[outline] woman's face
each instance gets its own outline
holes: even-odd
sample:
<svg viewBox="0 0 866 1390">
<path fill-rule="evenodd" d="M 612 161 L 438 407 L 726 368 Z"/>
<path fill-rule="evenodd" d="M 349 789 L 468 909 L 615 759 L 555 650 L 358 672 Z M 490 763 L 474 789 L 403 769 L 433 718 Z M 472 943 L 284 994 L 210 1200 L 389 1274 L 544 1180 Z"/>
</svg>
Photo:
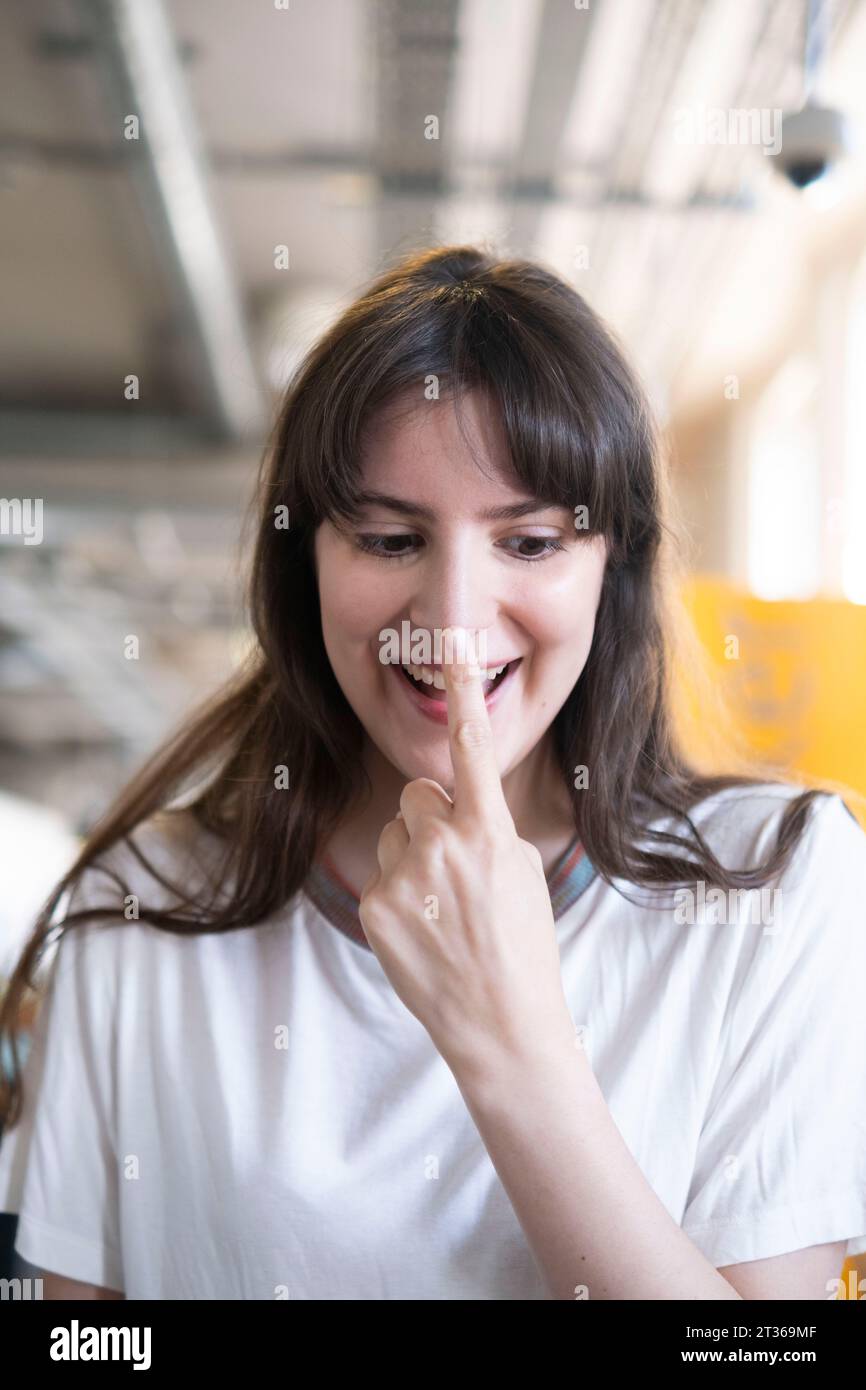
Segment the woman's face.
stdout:
<svg viewBox="0 0 866 1390">
<path fill-rule="evenodd" d="M 378 415 L 364 435 L 363 490 L 402 500 L 405 512 L 373 501 L 345 531 L 323 521 L 315 535 L 315 555 L 325 647 L 338 682 L 371 741 L 407 781 L 428 776 L 454 792 L 445 705 L 418 693 L 430 685 L 412 686 L 398 664 L 380 661 L 384 632 L 430 635 L 432 662 L 443 657 L 431 644 L 444 628 L 459 625 L 479 635 L 489 667 L 517 661 L 486 698 L 500 773 L 505 778 L 542 739 L 582 672 L 591 646 L 606 557 L 605 540 L 576 529 L 573 509 L 541 504 L 508 481 L 508 457 L 501 425 L 482 394 L 472 393 L 461 402 L 464 427 L 490 480 L 476 467 L 449 402 L 425 402 Z M 487 510 L 522 503 L 530 504 L 524 516 L 490 519 Z"/>
</svg>

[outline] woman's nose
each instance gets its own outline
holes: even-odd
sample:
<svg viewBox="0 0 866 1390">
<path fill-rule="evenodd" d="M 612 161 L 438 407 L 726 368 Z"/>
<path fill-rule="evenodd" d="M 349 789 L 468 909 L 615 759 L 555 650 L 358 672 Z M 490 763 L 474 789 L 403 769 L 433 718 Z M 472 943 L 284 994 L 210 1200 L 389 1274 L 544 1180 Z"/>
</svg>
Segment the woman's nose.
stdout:
<svg viewBox="0 0 866 1390">
<path fill-rule="evenodd" d="M 479 553 L 477 543 L 442 547 L 414 571 L 417 581 L 410 605 L 409 616 L 413 629 L 428 630 L 432 634 L 447 627 L 460 627 L 479 634 L 493 627 L 501 596 L 497 594 L 496 568 L 483 553 Z"/>
</svg>

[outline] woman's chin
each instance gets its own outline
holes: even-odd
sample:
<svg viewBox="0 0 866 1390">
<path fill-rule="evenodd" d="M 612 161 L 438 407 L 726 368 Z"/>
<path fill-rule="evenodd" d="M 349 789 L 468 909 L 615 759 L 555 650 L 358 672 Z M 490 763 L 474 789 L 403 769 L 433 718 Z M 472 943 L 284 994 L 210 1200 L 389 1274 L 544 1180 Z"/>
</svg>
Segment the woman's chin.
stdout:
<svg viewBox="0 0 866 1390">
<path fill-rule="evenodd" d="M 436 782 L 453 798 L 454 772 L 447 750 L 444 759 L 420 756 L 413 758 L 407 758 L 401 749 L 402 756 L 397 756 L 390 759 L 407 782 L 425 778 Z"/>
</svg>

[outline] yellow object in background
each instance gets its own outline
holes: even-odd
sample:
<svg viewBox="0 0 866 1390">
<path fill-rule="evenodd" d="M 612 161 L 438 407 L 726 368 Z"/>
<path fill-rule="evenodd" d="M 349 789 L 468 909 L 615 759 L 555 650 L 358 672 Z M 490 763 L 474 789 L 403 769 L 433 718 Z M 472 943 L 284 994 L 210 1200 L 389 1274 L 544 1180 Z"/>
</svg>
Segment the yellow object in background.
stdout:
<svg viewBox="0 0 866 1390">
<path fill-rule="evenodd" d="M 866 607 L 832 599 L 772 602 L 761 600 L 723 579 L 697 575 L 687 581 L 680 596 L 703 649 L 704 673 L 696 670 L 697 653 L 687 652 L 676 667 L 675 707 L 686 748 L 703 769 L 723 770 L 732 764 L 725 754 L 726 733 L 733 733 L 742 757 L 792 780 L 839 790 L 866 829 Z M 716 708 L 705 687 L 707 673 L 726 709 Z"/>
</svg>

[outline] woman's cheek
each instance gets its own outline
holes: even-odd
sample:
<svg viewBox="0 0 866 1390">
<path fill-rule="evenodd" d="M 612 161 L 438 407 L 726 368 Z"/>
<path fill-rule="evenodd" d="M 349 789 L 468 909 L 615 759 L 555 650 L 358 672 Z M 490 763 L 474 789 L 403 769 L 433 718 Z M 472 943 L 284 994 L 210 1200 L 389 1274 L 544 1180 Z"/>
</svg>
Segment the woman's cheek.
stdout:
<svg viewBox="0 0 866 1390">
<path fill-rule="evenodd" d="M 365 637 L 368 642 L 378 614 L 386 612 L 389 603 L 388 588 L 380 576 L 371 573 L 368 564 L 360 563 L 350 556 L 341 555 L 327 558 L 320 572 L 320 599 L 323 615 L 327 615 L 334 628 L 340 628 L 350 638 Z M 390 601 L 393 605 L 393 587 Z"/>
</svg>

